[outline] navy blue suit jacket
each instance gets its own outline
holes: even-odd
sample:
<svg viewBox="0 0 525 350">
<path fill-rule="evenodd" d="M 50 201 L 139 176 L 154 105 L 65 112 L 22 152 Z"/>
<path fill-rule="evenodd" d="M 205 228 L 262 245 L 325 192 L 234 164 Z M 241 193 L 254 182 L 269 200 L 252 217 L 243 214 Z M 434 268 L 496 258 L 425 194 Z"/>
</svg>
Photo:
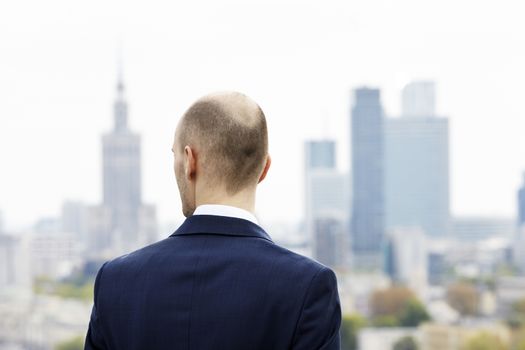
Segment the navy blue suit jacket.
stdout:
<svg viewBox="0 0 525 350">
<path fill-rule="evenodd" d="M 341 314 L 335 273 L 326 266 L 276 245 L 261 227 L 247 220 L 230 217 L 207 215 L 190 216 L 169 238 L 105 263 L 98 272 L 95 283 L 94 303 L 85 345 L 85 349 L 187 349 L 264 350 L 295 349 L 340 349 L 339 333 Z"/>
</svg>

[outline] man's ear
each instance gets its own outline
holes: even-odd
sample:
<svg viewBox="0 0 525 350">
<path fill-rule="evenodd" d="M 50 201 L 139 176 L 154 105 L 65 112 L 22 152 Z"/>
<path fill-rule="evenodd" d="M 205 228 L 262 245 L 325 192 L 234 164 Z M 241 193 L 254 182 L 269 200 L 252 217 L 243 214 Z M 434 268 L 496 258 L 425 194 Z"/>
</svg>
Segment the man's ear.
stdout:
<svg viewBox="0 0 525 350">
<path fill-rule="evenodd" d="M 195 178 L 196 168 L 196 160 L 194 151 L 193 151 L 189 145 L 186 145 L 184 149 L 185 164 L 184 165 L 185 176 L 188 180 L 192 180 Z"/>
<path fill-rule="evenodd" d="M 258 181 L 258 183 L 259 183 L 264 180 L 264 179 L 266 176 L 271 164 L 271 158 L 269 154 L 267 156 L 265 165 L 262 173 Z"/>
</svg>

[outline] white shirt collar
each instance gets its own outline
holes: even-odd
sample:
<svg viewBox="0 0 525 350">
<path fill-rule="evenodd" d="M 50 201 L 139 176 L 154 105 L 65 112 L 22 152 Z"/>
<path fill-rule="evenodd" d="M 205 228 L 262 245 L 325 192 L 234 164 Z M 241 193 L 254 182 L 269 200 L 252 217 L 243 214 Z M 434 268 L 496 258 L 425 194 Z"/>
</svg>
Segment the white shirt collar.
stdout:
<svg viewBox="0 0 525 350">
<path fill-rule="evenodd" d="M 244 219 L 252 222 L 258 224 L 257 218 L 250 212 L 244 209 L 232 206 L 227 205 L 211 204 L 204 204 L 198 206 L 194 211 L 193 215 L 213 215 L 233 217 Z"/>
</svg>

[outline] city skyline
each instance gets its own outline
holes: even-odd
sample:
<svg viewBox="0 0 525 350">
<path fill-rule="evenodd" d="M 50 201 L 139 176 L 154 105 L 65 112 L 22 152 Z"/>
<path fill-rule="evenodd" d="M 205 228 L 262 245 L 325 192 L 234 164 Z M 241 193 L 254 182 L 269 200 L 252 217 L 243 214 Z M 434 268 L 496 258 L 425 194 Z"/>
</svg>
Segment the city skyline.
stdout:
<svg viewBox="0 0 525 350">
<path fill-rule="evenodd" d="M 308 299 L 324 267 L 309 280 L 279 279 L 279 272 L 306 277 L 310 266 L 326 265 L 332 282 L 335 275 L 341 312 L 341 350 L 374 350 L 416 346 L 422 350 L 457 350 L 478 343 L 506 349 L 525 347 L 525 131 L 525 21 L 521 20 L 524 6 L 514 1 L 328 0 L 236 0 L 187 2 L 99 0 L 83 3 L 59 0 L 0 3 L 0 349 L 83 347 L 93 310 L 113 313 L 121 323 L 147 314 L 147 323 L 169 319 L 191 328 L 199 324 L 183 317 L 178 303 L 158 304 L 163 315 L 142 303 L 183 292 L 189 271 L 200 297 L 191 299 L 192 306 L 216 340 L 231 329 L 203 316 L 213 298 L 233 323 L 262 307 L 282 313 L 283 301 L 295 287 Z M 233 218 L 227 218 L 216 240 L 201 228 L 189 245 L 170 236 L 184 220 L 174 170 L 172 146 L 175 128 L 188 107 L 201 96 L 217 90 L 238 90 L 259 103 L 267 119 L 271 168 L 257 190 L 255 221 L 267 232 L 273 242 L 240 239 Z M 207 247 L 237 247 L 245 243 L 277 248 L 276 260 Z M 286 291 L 282 298 L 257 303 L 250 290 L 261 276 L 272 274 L 268 292 Z M 125 293 L 142 296 L 134 311 L 117 295 L 117 304 L 105 302 L 129 278 Z M 216 276 L 239 292 L 234 299 L 218 300 Z M 207 213 L 249 218 L 239 208 L 209 208 Z M 219 276 L 194 267 L 210 263 Z M 295 254 L 285 260 L 290 251 L 318 261 L 307 263 Z M 150 282 L 167 280 L 171 282 L 156 289 Z M 104 332 L 114 332 L 99 322 Z"/>
<path fill-rule="evenodd" d="M 400 109 L 399 92 L 406 82 L 423 78 L 437 81 L 437 114 L 450 116 L 451 148 L 451 214 L 458 215 L 513 216 L 516 212 L 516 195 L 525 165 L 525 141 L 523 137 L 525 107 L 521 102 L 521 81 L 525 80 L 525 46 L 520 35 L 525 29 L 516 7 L 477 3 L 474 16 L 471 5 L 444 1 L 437 7 L 424 8 L 415 1 L 404 1 L 393 4 L 377 1 L 355 4 L 334 1 L 327 5 L 301 4 L 295 27 L 289 29 L 287 19 L 297 13 L 297 3 L 255 3 L 254 8 L 229 2 L 222 8 L 211 3 L 203 8 L 196 5 L 147 7 L 114 3 L 70 10 L 68 17 L 49 10 L 55 6 L 34 4 L 35 15 L 26 13 L 25 6 L 17 5 L 0 12 L 2 66 L 0 88 L 3 98 L 0 102 L 0 158 L 3 162 L 0 203 L 7 229 L 28 226 L 41 216 L 57 215 L 64 199 L 99 202 L 101 179 L 99 134 L 109 129 L 115 67 L 112 63 L 120 41 L 123 48 L 133 129 L 143 134 L 145 201 L 157 204 L 161 222 L 182 220 L 170 152 L 174 128 L 180 115 L 200 95 L 216 89 L 237 89 L 247 93 L 260 103 L 268 118 L 273 165 L 259 192 L 257 212 L 263 221 L 300 220 L 302 216 L 302 146 L 305 139 L 329 137 L 338 142 L 338 161 L 343 171 L 348 170 L 348 117 L 352 89 L 364 85 L 380 88 L 387 116 L 398 115 Z M 197 15 L 218 30 L 212 34 L 187 20 Z M 284 206 L 274 205 L 274 195 L 285 191 L 291 201 Z M 264 17 L 275 13 L 272 27 L 265 26 Z M 496 19 L 497 25 L 488 28 L 486 18 Z M 384 13 L 376 11 L 378 4 L 390 9 Z M 128 17 L 138 21 L 122 20 L 123 6 Z M 407 9 L 418 10 L 419 16 L 414 18 Z M 443 16 L 447 16 L 447 28 L 441 28 Z M 480 190 L 489 201 L 480 201 Z M 56 5 L 67 8 L 67 4 L 57 1 Z"/>
<path fill-rule="evenodd" d="M 121 121 L 117 120 L 120 113 L 121 115 L 121 108 L 123 88 L 120 72 L 117 75 L 118 82 L 117 83 L 117 99 L 114 106 L 114 126 L 115 132 L 119 127 L 119 123 L 123 123 L 120 127 L 127 128 L 127 103 L 125 102 L 125 108 L 124 115 L 126 113 L 125 120 Z M 333 142 L 332 148 L 333 147 L 335 148 L 331 151 L 335 153 L 340 153 L 342 146 L 340 142 L 337 142 L 333 136 L 329 136 L 329 134 L 325 134 L 325 136 L 319 137 L 315 137 L 307 139 L 303 142 Z M 414 117 L 409 114 L 411 113 L 403 113 L 403 108 L 407 108 L 402 106 L 401 116 L 393 116 L 389 113 L 385 111 L 383 114 L 384 122 L 388 124 L 399 121 L 403 118 L 413 119 Z M 337 154 L 337 161 L 335 158 L 331 161 L 335 163 L 331 165 L 338 171 L 342 172 L 347 169 L 337 164 L 342 162 L 338 161 L 341 156 Z M 415 80 L 407 83 L 404 87 L 408 87 L 412 84 L 423 83 L 428 83 L 435 84 L 434 81 L 427 80 L 421 81 Z M 36 219 L 25 224 L 24 228 L 28 228 L 35 223 L 40 219 L 48 217 L 48 216 L 42 215 L 34 218 Z M 66 197 L 62 203 L 62 204 L 67 202 L 71 200 L 76 201 L 85 201 L 85 198 L 80 198 Z M 399 91 L 399 94 L 402 104 L 406 104 L 406 96 L 404 95 L 403 89 Z M 511 218 L 511 215 L 486 215 L 480 214 L 483 216 L 501 218 Z M 475 214 L 460 215 L 455 215 L 460 217 L 463 216 L 467 218 L 470 217 L 475 218 L 481 216 L 474 213 Z M 167 220 L 165 217 L 163 223 L 176 222 L 177 220 L 176 218 L 172 218 Z M 370 87 L 366 85 L 358 87 L 351 91 L 355 91 L 361 89 L 370 89 Z M 517 221 L 519 214 L 519 209 L 516 200 L 516 212 L 518 212 L 515 218 Z M 305 220 L 304 216 L 300 216 L 296 221 L 301 221 Z M 144 183 L 142 181 L 137 185 L 140 187 L 144 187 Z M 430 102 L 434 107 L 435 95 Z M 2 224 L 4 225 L 5 218 L 2 216 Z M 8 226 L 9 230 L 13 230 L 13 227 Z M 423 99 L 427 99 L 428 97 L 423 96 L 422 95 Z M 334 152 L 337 147 L 339 152 Z M 20 228 L 15 226 L 15 231 Z M 380 89 L 377 90 L 382 93 L 384 92 Z M 451 213 L 451 217 L 454 216 L 455 213 Z M 103 162 L 101 162 L 101 167 L 103 167 Z M 423 105 L 418 108 L 424 108 Z M 432 93 L 434 93 L 434 89 L 432 89 Z M 352 148 L 350 144 L 350 152 Z M 351 174 L 351 166 L 349 170 Z M 106 191 L 102 187 L 101 190 Z M 304 153 L 302 156 L 305 157 Z M 349 99 L 352 101 L 354 99 Z M 381 101 L 381 98 L 378 100 Z"/>
</svg>

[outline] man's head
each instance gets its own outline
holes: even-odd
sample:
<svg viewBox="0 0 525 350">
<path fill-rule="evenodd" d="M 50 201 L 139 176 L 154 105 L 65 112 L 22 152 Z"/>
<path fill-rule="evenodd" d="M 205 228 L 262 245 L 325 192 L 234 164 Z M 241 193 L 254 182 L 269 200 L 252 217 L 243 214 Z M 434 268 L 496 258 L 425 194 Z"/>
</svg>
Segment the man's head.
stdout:
<svg viewBox="0 0 525 350">
<path fill-rule="evenodd" d="M 236 92 L 224 92 L 207 95 L 199 99 L 185 112 L 176 129 L 173 150 L 175 158 L 174 168 L 183 206 L 184 216 L 191 216 L 199 201 L 220 200 L 236 197 L 238 201 L 245 199 L 249 201 L 254 198 L 256 185 L 263 180 L 270 165 L 270 158 L 268 154 L 268 139 L 265 115 L 259 106 L 246 95 Z"/>
</svg>

